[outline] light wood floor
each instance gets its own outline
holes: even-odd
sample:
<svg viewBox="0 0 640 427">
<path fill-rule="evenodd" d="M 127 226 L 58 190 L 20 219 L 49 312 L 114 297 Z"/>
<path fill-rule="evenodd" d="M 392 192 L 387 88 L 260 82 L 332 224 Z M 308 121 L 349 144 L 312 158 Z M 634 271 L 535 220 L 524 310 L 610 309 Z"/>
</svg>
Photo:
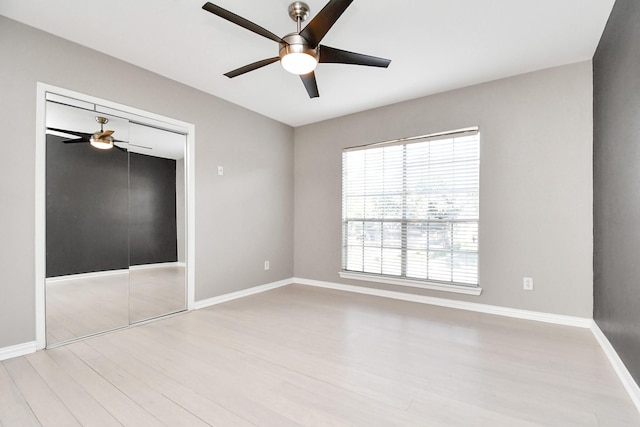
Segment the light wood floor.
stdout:
<svg viewBox="0 0 640 427">
<path fill-rule="evenodd" d="M 256 295 L 2 362 L 0 366 L 0 425 L 5 426 L 51 425 L 206 426 L 516 426 L 640 426 L 640 417 L 591 333 L 586 330 L 295 285 Z"/>
</svg>

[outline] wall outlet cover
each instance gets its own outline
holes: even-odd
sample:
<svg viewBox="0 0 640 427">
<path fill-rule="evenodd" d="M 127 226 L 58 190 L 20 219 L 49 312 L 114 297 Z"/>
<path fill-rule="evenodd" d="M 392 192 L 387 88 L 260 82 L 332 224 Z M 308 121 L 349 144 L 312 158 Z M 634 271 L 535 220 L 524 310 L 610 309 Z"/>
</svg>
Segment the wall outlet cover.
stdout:
<svg viewBox="0 0 640 427">
<path fill-rule="evenodd" d="M 529 277 L 524 277 L 523 280 L 523 289 L 526 290 L 533 291 L 534 287 L 533 282 L 533 278 Z"/>
</svg>

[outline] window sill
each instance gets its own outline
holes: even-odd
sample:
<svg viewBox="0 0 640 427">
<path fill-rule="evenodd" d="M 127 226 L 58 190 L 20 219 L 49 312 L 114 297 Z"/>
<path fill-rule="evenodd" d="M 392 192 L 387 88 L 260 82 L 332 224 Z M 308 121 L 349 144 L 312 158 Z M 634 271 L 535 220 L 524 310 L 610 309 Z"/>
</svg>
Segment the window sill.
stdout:
<svg viewBox="0 0 640 427">
<path fill-rule="evenodd" d="M 346 279 L 366 281 L 387 284 L 403 286 L 440 291 L 471 295 L 477 296 L 481 294 L 483 288 L 467 286 L 459 285 L 451 285 L 425 282 L 406 279 L 400 279 L 364 273 L 347 272 L 343 271 L 339 272 L 339 277 Z"/>
</svg>

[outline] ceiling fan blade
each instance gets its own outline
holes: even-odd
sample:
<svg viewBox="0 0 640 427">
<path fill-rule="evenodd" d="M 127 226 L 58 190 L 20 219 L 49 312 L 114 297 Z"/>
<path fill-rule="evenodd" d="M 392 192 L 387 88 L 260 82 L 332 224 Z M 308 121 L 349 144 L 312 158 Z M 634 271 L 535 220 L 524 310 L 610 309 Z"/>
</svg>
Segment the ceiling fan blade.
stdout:
<svg viewBox="0 0 640 427">
<path fill-rule="evenodd" d="M 91 136 L 93 134 L 68 130 L 64 129 L 48 127 L 47 129 L 52 131 L 64 133 L 77 136 L 88 140 Z"/>
<path fill-rule="evenodd" d="M 304 75 L 299 75 L 308 93 L 310 98 L 314 98 L 319 97 L 319 93 L 315 76 L 315 74 L 312 70 L 312 72 Z"/>
<path fill-rule="evenodd" d="M 336 63 L 369 66 L 387 68 L 391 62 L 391 60 L 353 52 L 347 51 L 326 46 L 320 44 L 319 51 L 319 63 Z"/>
<path fill-rule="evenodd" d="M 70 143 L 88 143 L 90 142 L 88 138 L 79 138 L 81 139 L 76 139 L 64 140 L 61 142 L 67 144 Z"/>
<path fill-rule="evenodd" d="M 105 130 L 107 131 L 103 131 L 100 136 L 100 139 L 106 136 L 110 136 L 111 135 L 116 131 L 112 130 Z"/>
<path fill-rule="evenodd" d="M 252 63 L 237 69 L 224 74 L 226 77 L 233 78 L 251 71 L 258 69 L 275 62 L 279 61 L 279 57 L 274 57 Z"/>
<path fill-rule="evenodd" d="M 312 47 L 316 48 L 322 39 L 343 13 L 352 2 L 354 0 L 330 0 L 325 6 L 309 23 L 300 33 L 301 36 L 305 38 Z"/>
<path fill-rule="evenodd" d="M 201 7 L 205 10 L 224 19 L 242 27 L 257 34 L 277 42 L 282 42 L 282 39 L 278 36 L 258 25 L 242 17 L 209 2 L 207 2 Z"/>
</svg>

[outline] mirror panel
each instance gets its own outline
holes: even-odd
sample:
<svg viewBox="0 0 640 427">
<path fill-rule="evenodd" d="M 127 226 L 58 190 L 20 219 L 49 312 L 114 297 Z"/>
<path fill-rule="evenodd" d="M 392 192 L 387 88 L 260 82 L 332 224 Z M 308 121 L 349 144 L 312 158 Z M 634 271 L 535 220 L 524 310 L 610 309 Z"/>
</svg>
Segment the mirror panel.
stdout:
<svg viewBox="0 0 640 427">
<path fill-rule="evenodd" d="M 48 96 L 46 107 L 46 280 L 45 286 L 47 347 L 118 328 L 160 316 L 186 310 L 186 181 L 184 157 L 186 145 L 186 135 L 139 124 L 116 116 L 95 111 L 103 107 L 78 101 L 72 105 L 65 105 L 63 97 L 53 98 Z M 108 118 L 103 130 L 112 130 L 116 141 L 113 148 L 101 150 L 88 143 L 89 137 L 101 128 L 96 116 Z"/>
<path fill-rule="evenodd" d="M 184 151 L 187 138 L 183 135 L 131 122 L 130 127 L 130 182 L 130 319 L 133 323 L 176 312 L 186 310 L 185 241 L 185 231 L 184 212 L 185 206 Z"/>
<path fill-rule="evenodd" d="M 46 109 L 47 127 L 73 132 L 46 131 L 46 302 L 47 346 L 53 344 L 129 325 L 128 303 L 128 268 L 129 210 L 128 187 L 128 153 L 119 149 L 99 150 L 84 140 L 77 133 L 92 133 L 101 129 L 94 112 L 54 103 L 47 102 Z M 128 136 L 126 120 L 110 117 L 106 129 L 117 129 L 113 136 L 125 140 Z"/>
</svg>

